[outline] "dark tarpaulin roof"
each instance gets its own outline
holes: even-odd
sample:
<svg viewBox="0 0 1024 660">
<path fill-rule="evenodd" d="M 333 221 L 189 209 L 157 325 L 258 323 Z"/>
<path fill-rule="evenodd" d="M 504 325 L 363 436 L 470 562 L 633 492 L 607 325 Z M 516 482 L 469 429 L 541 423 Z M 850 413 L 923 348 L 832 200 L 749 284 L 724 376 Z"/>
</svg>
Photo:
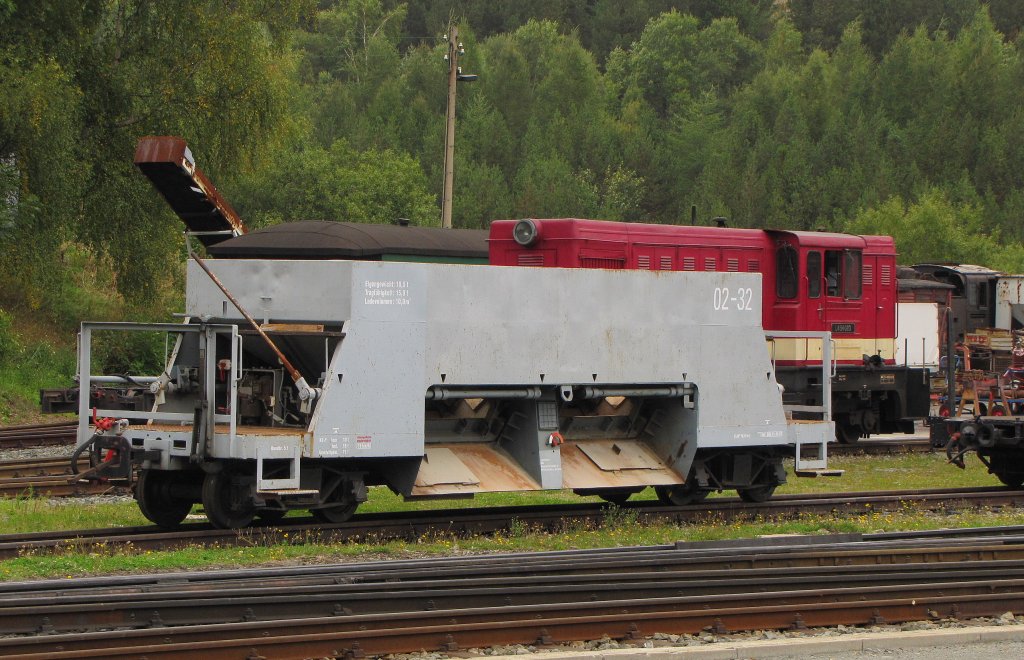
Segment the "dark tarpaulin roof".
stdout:
<svg viewBox="0 0 1024 660">
<path fill-rule="evenodd" d="M 951 284 L 943 283 L 933 279 L 899 278 L 897 287 L 901 290 L 927 289 L 940 290 L 952 290 L 957 288 Z"/>
<path fill-rule="evenodd" d="M 384 255 L 435 256 L 486 259 L 488 255 L 487 230 L 480 230 L 318 221 L 303 221 L 272 226 L 224 241 L 209 248 L 210 255 L 220 258 L 317 258 L 378 259 Z"/>
</svg>

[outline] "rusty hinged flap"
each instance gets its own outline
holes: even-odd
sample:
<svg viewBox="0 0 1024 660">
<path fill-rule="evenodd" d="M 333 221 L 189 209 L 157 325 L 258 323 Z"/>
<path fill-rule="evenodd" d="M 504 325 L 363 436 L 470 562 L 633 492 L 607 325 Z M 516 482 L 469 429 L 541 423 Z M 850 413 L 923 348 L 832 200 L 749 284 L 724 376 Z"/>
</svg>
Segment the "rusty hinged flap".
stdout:
<svg viewBox="0 0 1024 660">
<path fill-rule="evenodd" d="M 162 195 L 190 232 L 224 232 L 220 234 L 202 234 L 197 237 L 205 247 L 238 235 L 245 234 L 247 230 L 241 219 L 202 171 L 196 167 L 194 159 L 184 140 L 173 136 L 140 137 L 133 162 Z"/>
<path fill-rule="evenodd" d="M 651 470 L 658 470 L 664 467 L 651 450 L 641 443 L 634 440 L 619 440 L 591 440 L 578 442 L 579 449 L 602 470 L 609 471 L 642 469 Z"/>
<path fill-rule="evenodd" d="M 637 440 L 599 440 L 571 441 L 559 446 L 563 475 L 563 488 L 615 488 L 669 485 L 678 485 L 684 483 L 682 476 L 658 460 L 651 448 Z M 615 453 L 612 445 L 617 445 L 621 452 Z M 600 463 L 592 457 L 600 457 Z M 625 450 L 626 445 L 633 447 Z"/>
</svg>

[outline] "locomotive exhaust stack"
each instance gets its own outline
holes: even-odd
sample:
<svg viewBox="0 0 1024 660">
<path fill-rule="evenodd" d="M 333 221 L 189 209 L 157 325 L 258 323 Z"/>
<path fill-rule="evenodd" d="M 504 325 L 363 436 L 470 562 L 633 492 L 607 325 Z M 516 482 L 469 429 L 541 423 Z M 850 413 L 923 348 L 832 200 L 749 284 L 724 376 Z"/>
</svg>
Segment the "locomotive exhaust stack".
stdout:
<svg viewBox="0 0 1024 660">
<path fill-rule="evenodd" d="M 651 485 L 667 503 L 693 502 L 714 490 L 734 487 L 746 499 L 763 500 L 785 479 L 782 458 L 795 455 L 800 472 L 823 472 L 834 425 L 827 420 L 788 420 L 761 327 L 760 275 L 744 273 L 653 273 L 327 260 L 215 259 L 189 262 L 185 324 L 83 323 L 79 367 L 82 383 L 102 382 L 104 375 L 92 373 L 91 346 L 96 333 L 163 332 L 180 338 L 167 374 L 192 386 L 163 389 L 163 401 L 150 410 L 100 409 L 98 416 L 129 419 L 119 438 L 140 475 L 135 492 L 143 513 L 157 524 L 173 527 L 200 500 L 213 525 L 243 527 L 255 516 L 273 520 L 291 509 L 308 509 L 324 521 L 339 522 L 350 516 L 372 485 L 384 485 L 408 498 L 465 496 L 490 491 L 569 489 L 619 502 Z M 82 444 L 117 433 L 92 429 L 82 409 L 79 436 Z M 312 399 L 287 386 L 291 370 L 321 393 Z M 750 292 L 742 306 L 715 305 L 725 290 Z M 250 327 L 242 308 L 264 318 Z M 272 344 L 290 357 L 289 367 L 282 366 Z"/>
</svg>

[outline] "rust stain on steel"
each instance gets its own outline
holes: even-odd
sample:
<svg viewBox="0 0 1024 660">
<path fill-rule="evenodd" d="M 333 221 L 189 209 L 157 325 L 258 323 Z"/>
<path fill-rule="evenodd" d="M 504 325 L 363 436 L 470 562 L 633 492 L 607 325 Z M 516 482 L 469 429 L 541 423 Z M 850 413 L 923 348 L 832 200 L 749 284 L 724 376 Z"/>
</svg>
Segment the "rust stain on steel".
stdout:
<svg viewBox="0 0 1024 660">
<path fill-rule="evenodd" d="M 244 234 L 248 231 L 242 219 L 219 192 L 207 176 L 195 165 L 195 161 L 185 141 L 177 136 L 147 136 L 139 139 L 133 162 L 161 194 L 190 231 L 232 231 L 236 234 Z M 208 246 L 226 239 L 231 235 L 216 236 L 201 236 L 199 241 Z"/>
<path fill-rule="evenodd" d="M 272 427 L 245 425 L 237 425 L 236 430 L 236 436 L 303 436 L 308 433 L 304 428 L 285 427 Z M 130 425 L 128 430 L 155 430 L 167 432 L 191 432 L 192 424 L 177 425 L 168 423 L 155 423 L 151 425 L 143 424 Z M 214 432 L 220 434 L 228 434 L 230 426 L 226 424 L 215 424 Z"/>
</svg>

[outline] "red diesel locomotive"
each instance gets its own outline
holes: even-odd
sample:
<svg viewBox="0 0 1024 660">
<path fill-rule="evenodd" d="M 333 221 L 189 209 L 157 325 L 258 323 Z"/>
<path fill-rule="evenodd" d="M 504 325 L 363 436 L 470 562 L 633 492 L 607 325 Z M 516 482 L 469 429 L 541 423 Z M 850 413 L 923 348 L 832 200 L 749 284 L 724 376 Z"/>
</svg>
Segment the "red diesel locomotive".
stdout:
<svg viewBox="0 0 1024 660">
<path fill-rule="evenodd" d="M 763 277 L 763 325 L 767 331 L 830 331 L 833 337 L 836 366 L 832 384 L 833 413 L 839 441 L 850 442 L 874 433 L 913 432 L 913 421 L 928 415 L 929 397 L 927 370 L 896 365 L 897 270 L 895 245 L 891 237 L 850 235 L 834 233 L 629 223 L 574 219 L 525 219 L 494 221 L 490 228 L 489 259 L 494 265 L 585 268 L 760 272 Z M 821 349 L 804 339 L 775 339 L 772 346 L 779 382 L 784 385 L 787 404 L 822 406 Z M 724 305 L 744 304 L 741 296 L 718 301 Z"/>
</svg>

